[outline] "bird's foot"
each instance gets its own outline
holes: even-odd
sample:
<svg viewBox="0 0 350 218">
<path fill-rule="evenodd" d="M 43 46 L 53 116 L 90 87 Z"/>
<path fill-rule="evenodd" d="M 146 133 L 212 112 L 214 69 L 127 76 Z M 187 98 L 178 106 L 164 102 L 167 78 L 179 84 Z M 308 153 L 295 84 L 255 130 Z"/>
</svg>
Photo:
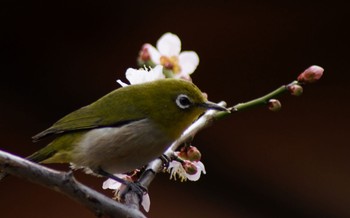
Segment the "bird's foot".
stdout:
<svg viewBox="0 0 350 218">
<path fill-rule="evenodd" d="M 98 171 L 98 174 L 114 180 L 124 185 L 124 187 L 120 189 L 118 194 L 120 199 L 124 201 L 127 194 L 131 192 L 136 194 L 138 196 L 139 202 L 141 205 L 143 197 L 148 191 L 147 188 L 143 186 L 138 182 L 134 182 L 122 179 L 112 174 L 107 172 L 100 168 Z"/>
<path fill-rule="evenodd" d="M 148 192 L 147 188 L 143 186 L 138 182 L 136 182 L 126 181 L 125 187 L 124 189 L 120 191 L 119 195 L 121 199 L 123 199 L 125 202 L 128 193 L 135 193 L 137 196 L 139 200 L 139 204 L 143 203 L 142 202 L 143 196 L 148 193 Z"/>
<path fill-rule="evenodd" d="M 172 160 L 171 158 L 164 154 L 160 156 L 159 159 L 161 159 L 163 167 L 168 168 L 169 164 Z"/>
</svg>

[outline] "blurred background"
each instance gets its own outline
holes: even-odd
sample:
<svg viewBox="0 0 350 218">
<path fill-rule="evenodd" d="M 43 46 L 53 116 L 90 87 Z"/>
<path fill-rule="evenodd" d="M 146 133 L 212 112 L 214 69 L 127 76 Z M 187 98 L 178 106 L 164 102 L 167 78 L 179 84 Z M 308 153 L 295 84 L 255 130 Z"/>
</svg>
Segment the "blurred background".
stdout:
<svg viewBox="0 0 350 218">
<path fill-rule="evenodd" d="M 172 1 L 18 1 L 2 0 L 0 10 L 0 84 L 0 126 L 1 134 L 0 149 L 25 157 L 43 146 L 49 141 L 31 142 L 31 136 L 45 129 L 64 115 L 95 100 L 118 87 L 116 79 L 125 80 L 124 74 L 127 68 L 136 67 L 136 60 L 140 47 L 147 42 L 155 45 L 159 37 L 166 32 L 176 33 L 182 41 L 182 50 L 195 50 L 200 58 L 200 65 L 192 76 L 195 84 L 208 94 L 211 101 L 225 100 L 230 106 L 253 99 L 295 79 L 299 73 L 311 65 L 320 65 L 326 70 L 321 82 L 305 87 L 303 96 L 297 97 L 287 95 L 281 96 L 282 110 L 276 114 L 263 107 L 236 114 L 218 122 L 198 134 L 192 144 L 201 149 L 207 172 L 198 182 L 169 181 L 169 174 L 159 175 L 150 187 L 151 205 L 150 217 L 235 217 L 239 218 L 258 217 L 350 217 L 350 208 L 349 109 L 349 36 L 345 33 L 349 27 L 349 14 L 345 6 L 335 2 L 324 4 L 319 1 L 312 3 L 249 1 L 226 1 L 218 0 L 213 3 Z M 95 217 L 92 213 L 79 204 L 56 192 L 14 177 L 10 177 L 0 183 L 0 216 L 5 218 L 24 217 L 30 218 L 83 217 Z M 102 179 L 76 172 L 78 180 L 100 191 Z M 58 169 L 67 170 L 68 166 L 50 166 Z"/>
</svg>

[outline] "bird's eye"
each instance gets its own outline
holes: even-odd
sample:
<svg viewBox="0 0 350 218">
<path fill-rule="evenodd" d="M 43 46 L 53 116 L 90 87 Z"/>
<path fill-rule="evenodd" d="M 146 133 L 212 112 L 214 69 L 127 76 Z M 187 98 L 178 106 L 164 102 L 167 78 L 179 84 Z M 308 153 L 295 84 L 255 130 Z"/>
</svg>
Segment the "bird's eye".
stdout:
<svg viewBox="0 0 350 218">
<path fill-rule="evenodd" d="M 188 96 L 183 94 L 181 94 L 177 97 L 176 102 L 176 104 L 182 109 L 184 109 L 189 108 L 192 104 L 192 103 Z"/>
</svg>

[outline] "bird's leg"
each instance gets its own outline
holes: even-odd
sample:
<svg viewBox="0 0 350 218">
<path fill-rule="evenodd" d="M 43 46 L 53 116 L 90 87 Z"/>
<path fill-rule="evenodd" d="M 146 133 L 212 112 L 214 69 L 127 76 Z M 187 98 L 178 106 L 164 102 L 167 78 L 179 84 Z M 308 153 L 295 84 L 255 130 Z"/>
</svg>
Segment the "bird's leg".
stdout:
<svg viewBox="0 0 350 218">
<path fill-rule="evenodd" d="M 140 200 L 140 204 L 142 200 L 144 194 L 147 193 L 147 188 L 143 187 L 139 182 L 134 182 L 125 180 L 118 177 L 108 172 L 107 172 L 101 168 L 98 169 L 98 174 L 102 175 L 103 176 L 114 180 L 126 186 L 126 189 L 120 193 L 121 198 L 124 199 L 125 195 L 130 191 L 136 193 L 138 196 Z"/>
<path fill-rule="evenodd" d="M 170 165 L 169 164 L 172 160 L 173 159 L 164 154 L 163 154 L 158 158 L 162 161 L 162 165 L 166 168 Z"/>
</svg>

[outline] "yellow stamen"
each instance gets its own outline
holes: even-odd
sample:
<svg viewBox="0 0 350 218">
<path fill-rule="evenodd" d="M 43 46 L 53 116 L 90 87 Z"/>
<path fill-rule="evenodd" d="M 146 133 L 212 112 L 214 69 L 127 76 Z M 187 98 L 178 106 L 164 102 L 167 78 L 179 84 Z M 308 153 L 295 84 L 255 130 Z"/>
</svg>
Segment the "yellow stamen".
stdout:
<svg viewBox="0 0 350 218">
<path fill-rule="evenodd" d="M 161 65 L 162 65 L 167 69 L 172 70 L 175 74 L 180 72 L 181 70 L 181 66 L 180 68 L 178 57 L 176 56 L 166 57 L 168 56 L 161 56 L 160 61 Z"/>
</svg>

